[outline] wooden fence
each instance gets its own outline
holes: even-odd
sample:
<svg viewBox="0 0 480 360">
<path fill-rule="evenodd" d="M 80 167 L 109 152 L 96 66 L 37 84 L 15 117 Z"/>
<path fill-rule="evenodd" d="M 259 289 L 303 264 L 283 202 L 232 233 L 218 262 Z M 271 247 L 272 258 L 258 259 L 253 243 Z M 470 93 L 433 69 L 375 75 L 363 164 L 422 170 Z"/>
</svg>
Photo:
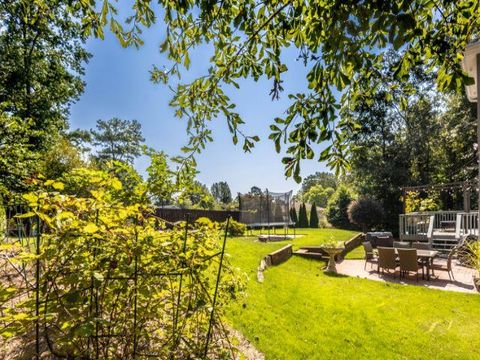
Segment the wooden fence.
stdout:
<svg viewBox="0 0 480 360">
<path fill-rule="evenodd" d="M 189 216 L 189 220 L 192 222 L 196 221 L 198 218 L 205 217 L 212 221 L 219 222 L 225 222 L 230 215 L 234 221 L 239 221 L 239 217 L 240 213 L 238 210 L 226 211 L 228 210 L 217 210 L 195 209 L 186 209 L 164 208 L 156 208 L 156 216 L 169 222 L 185 221 L 187 213 Z"/>
</svg>

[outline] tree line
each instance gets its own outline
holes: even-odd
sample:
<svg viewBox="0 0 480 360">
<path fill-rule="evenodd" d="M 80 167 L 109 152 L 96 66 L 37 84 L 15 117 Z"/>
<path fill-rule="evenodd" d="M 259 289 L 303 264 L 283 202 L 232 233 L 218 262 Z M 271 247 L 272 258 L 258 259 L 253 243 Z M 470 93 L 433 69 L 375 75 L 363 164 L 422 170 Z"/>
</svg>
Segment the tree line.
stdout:
<svg viewBox="0 0 480 360">
<path fill-rule="evenodd" d="M 384 227 L 394 228 L 402 202 L 399 191 L 400 186 L 471 179 L 475 165 L 474 138 L 475 109 L 458 92 L 473 81 L 460 69 L 461 54 L 467 43 L 479 37 L 478 3 L 465 0 L 455 2 L 437 1 L 434 6 L 418 1 L 408 2 L 394 1 L 382 7 L 374 2 L 366 2 L 360 6 L 346 4 L 331 8 L 319 2 L 311 5 L 262 3 L 257 11 L 247 11 L 258 6 L 253 0 L 244 2 L 238 7 L 201 7 L 198 14 L 191 3 L 175 2 L 168 5 L 164 20 L 171 29 L 161 47 L 171 61 L 164 71 L 155 66 L 150 73 L 154 83 L 170 83 L 172 75 L 177 75 L 190 66 L 190 47 L 212 38 L 223 39 L 213 43 L 214 60 L 208 74 L 185 84 L 179 83 L 171 103 L 179 116 L 188 118 L 190 141 L 183 156 L 169 158 L 174 164 L 176 160 L 193 167 L 182 179 L 197 189 L 194 196 L 177 194 L 182 201 L 212 207 L 213 191 L 194 181 L 195 161 L 189 161 L 209 141 L 210 133 L 206 120 L 224 115 L 235 143 L 243 140 L 244 151 L 250 151 L 259 138 L 239 130 L 244 121 L 235 109 L 235 103 L 224 95 L 223 87 L 237 84 L 237 79 L 252 77 L 257 81 L 262 75 L 272 80 L 272 97 L 277 100 L 284 90 L 282 74 L 289 70 L 279 55 L 287 45 L 294 45 L 308 70 L 309 92 L 288 95 L 290 104 L 283 117 L 272 120 L 270 138 L 279 152 L 283 143 L 289 144 L 283 161 L 287 176 L 294 176 L 298 182 L 301 161 L 315 157 L 315 144 L 328 145 L 317 157 L 333 169 L 345 171 L 343 181 L 361 195 L 377 199 L 385 210 Z M 88 2 L 73 4 L 59 0 L 43 1 L 14 0 L 0 3 L 0 146 L 2 153 L 0 164 L 0 190 L 3 195 L 27 191 L 40 173 L 53 178 L 66 169 L 66 157 L 79 164 L 85 159 L 69 146 L 79 140 L 68 129 L 69 106 L 82 94 L 85 85 L 83 78 L 85 66 L 91 56 L 85 49 L 85 41 L 92 36 L 103 38 L 108 23 L 123 46 L 142 46 L 141 28 L 151 26 L 157 18 L 149 0 L 130 8 L 135 25 L 127 30 L 119 19 L 115 4 L 107 1 L 101 9 Z M 323 207 L 333 195 L 334 186 L 317 186 L 301 195 Z M 158 190 L 155 201 L 168 203 L 170 193 L 176 193 L 173 174 L 164 189 L 154 180 L 149 181 Z M 246 35 L 248 46 L 240 46 L 238 54 L 231 50 L 237 46 L 238 39 L 222 29 L 237 27 Z M 177 17 L 198 19 L 195 30 L 183 31 L 190 21 L 172 21 Z M 165 155 L 156 154 L 153 167 L 165 167 Z M 111 148 L 97 153 L 98 158 L 112 157 Z M 449 200 L 440 193 L 438 201 L 448 205 Z M 316 19 L 319 15 L 325 22 L 320 30 Z M 151 172 L 159 177 L 163 170 L 151 168 Z M 129 165 L 129 158 L 112 159 Z M 337 44 L 342 44 L 344 51 L 335 52 Z M 260 34 L 278 42 L 261 40 Z M 218 195 L 217 201 L 223 203 L 224 195 Z M 209 17 L 210 10 L 221 16 Z M 176 37 L 181 33 L 186 37 L 181 41 Z M 305 32 L 309 25 L 316 30 Z M 360 39 L 351 34 L 363 34 Z"/>
</svg>

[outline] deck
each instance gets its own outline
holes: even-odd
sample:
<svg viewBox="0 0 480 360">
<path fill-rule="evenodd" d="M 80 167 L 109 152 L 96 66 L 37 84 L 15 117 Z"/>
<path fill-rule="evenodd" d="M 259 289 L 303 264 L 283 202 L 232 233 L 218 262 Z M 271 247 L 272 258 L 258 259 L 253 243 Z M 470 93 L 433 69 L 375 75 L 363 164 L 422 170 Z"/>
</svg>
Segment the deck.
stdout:
<svg viewBox="0 0 480 360">
<path fill-rule="evenodd" d="M 458 244 L 461 239 L 468 235 L 478 236 L 478 211 L 469 212 L 455 211 L 437 211 L 435 212 L 420 212 L 404 214 L 400 215 L 400 227 L 399 236 L 401 241 L 411 241 L 430 242 L 434 249 L 444 252 L 448 252 L 452 248 Z"/>
</svg>

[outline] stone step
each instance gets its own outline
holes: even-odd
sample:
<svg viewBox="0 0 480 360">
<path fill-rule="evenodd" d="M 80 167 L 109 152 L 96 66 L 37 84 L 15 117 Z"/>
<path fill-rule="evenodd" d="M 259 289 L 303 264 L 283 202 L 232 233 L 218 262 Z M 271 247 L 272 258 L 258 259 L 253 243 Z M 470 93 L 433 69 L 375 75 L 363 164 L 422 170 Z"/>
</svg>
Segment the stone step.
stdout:
<svg viewBox="0 0 480 360">
<path fill-rule="evenodd" d="M 455 232 L 449 233 L 451 232 L 445 232 L 437 233 L 439 232 L 435 232 L 432 234 L 432 238 L 454 238 L 456 237 L 456 233 Z"/>
<path fill-rule="evenodd" d="M 456 241 L 440 240 L 436 240 L 438 241 L 432 241 L 432 244 L 444 244 L 451 245 L 453 246 L 458 244 L 458 242 Z"/>
<path fill-rule="evenodd" d="M 443 246 L 455 246 L 458 244 L 455 242 L 432 242 L 432 246 L 436 245 Z"/>
<path fill-rule="evenodd" d="M 442 252 L 448 252 L 457 244 L 447 243 L 443 243 L 445 244 L 439 243 L 432 243 L 432 248 L 435 250 Z"/>
<path fill-rule="evenodd" d="M 310 251 L 308 249 L 304 249 L 300 248 L 292 254 L 306 258 L 316 259 L 321 260 L 327 260 L 328 258 L 328 256 L 326 256 L 322 253 L 318 252 Z"/>
<path fill-rule="evenodd" d="M 443 238 L 432 238 L 432 242 L 434 243 L 437 242 L 444 243 L 442 242 L 454 243 L 458 243 L 458 241 L 457 239 Z"/>
<path fill-rule="evenodd" d="M 316 253 L 326 254 L 322 247 L 320 246 L 303 246 L 297 251 L 301 251 L 303 252 L 305 251 L 309 252 Z"/>
</svg>

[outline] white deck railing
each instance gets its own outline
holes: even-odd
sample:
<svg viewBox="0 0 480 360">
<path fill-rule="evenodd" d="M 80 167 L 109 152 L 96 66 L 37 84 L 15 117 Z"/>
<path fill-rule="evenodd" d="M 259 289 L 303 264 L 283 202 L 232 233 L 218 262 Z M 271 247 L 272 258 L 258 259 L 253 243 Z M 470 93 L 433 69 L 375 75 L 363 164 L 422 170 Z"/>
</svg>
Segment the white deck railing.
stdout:
<svg viewBox="0 0 480 360">
<path fill-rule="evenodd" d="M 416 240 L 425 241 L 429 240 L 429 234 L 433 230 L 434 216 L 429 214 L 412 213 L 410 214 L 400 214 L 400 240 Z"/>
<path fill-rule="evenodd" d="M 461 213 L 457 214 L 456 225 L 455 235 L 458 240 L 463 236 L 468 235 L 478 235 L 478 224 L 479 226 L 478 217 L 478 212 L 472 212 L 468 213 Z"/>
<path fill-rule="evenodd" d="M 478 212 L 444 211 L 436 211 L 434 212 L 423 212 L 403 214 L 400 215 L 400 230 L 399 234 L 401 240 L 420 241 L 430 241 L 436 232 L 449 231 L 455 234 L 455 238 L 458 240 L 465 235 L 478 235 Z"/>
</svg>

